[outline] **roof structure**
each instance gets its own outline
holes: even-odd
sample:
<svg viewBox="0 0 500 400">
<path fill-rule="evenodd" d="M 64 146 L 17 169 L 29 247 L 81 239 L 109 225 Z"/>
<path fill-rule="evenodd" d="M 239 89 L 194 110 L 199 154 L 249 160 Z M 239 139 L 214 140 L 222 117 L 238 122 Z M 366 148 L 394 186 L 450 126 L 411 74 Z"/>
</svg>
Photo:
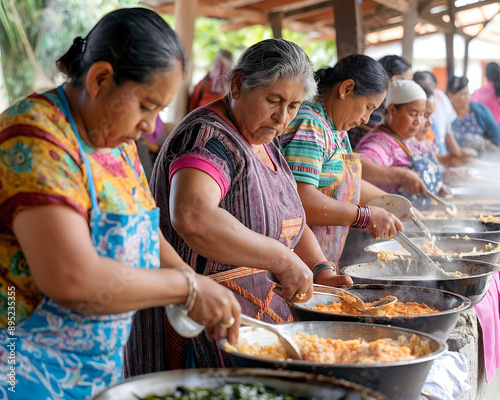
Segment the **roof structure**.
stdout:
<svg viewBox="0 0 500 400">
<path fill-rule="evenodd" d="M 311 40 L 336 39 L 335 18 L 336 4 L 353 2 L 360 5 L 364 47 L 400 40 L 404 37 L 404 20 L 412 10 L 412 2 L 417 9 L 415 33 L 418 36 L 439 32 L 462 35 L 469 41 L 476 37 L 483 40 L 500 44 L 500 2 L 496 0 L 324 0 L 199 0 L 196 15 L 226 20 L 224 31 L 235 30 L 256 24 L 273 27 L 279 20 L 280 27 L 308 34 Z M 152 7 L 158 12 L 173 14 L 176 0 L 146 0 L 142 2 Z M 456 23 L 451 23 L 452 17 Z"/>
</svg>

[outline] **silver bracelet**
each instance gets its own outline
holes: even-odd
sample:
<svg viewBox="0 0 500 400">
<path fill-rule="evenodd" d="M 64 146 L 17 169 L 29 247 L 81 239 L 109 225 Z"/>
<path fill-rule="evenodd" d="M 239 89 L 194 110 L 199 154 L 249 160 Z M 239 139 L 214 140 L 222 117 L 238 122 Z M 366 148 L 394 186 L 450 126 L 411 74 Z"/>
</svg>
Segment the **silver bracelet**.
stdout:
<svg viewBox="0 0 500 400">
<path fill-rule="evenodd" d="M 189 288 L 188 296 L 185 303 L 184 302 L 184 307 L 185 311 L 189 313 L 193 309 L 198 289 L 195 273 L 192 269 L 181 267 L 174 267 L 175 269 L 183 272 L 188 280 Z"/>
<path fill-rule="evenodd" d="M 321 262 L 316 264 L 312 269 L 313 275 L 313 283 L 315 283 L 317 278 L 318 274 L 324 270 L 329 269 L 335 271 L 336 271 L 334 267 L 332 266 L 330 262 L 324 261 L 326 262 Z"/>
</svg>

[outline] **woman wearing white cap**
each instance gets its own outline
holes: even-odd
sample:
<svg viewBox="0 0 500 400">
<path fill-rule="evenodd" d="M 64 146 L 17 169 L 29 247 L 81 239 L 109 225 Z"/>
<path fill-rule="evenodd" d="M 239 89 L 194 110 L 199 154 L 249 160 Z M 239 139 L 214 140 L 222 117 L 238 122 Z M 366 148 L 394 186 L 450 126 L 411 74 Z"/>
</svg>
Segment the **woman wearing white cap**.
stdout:
<svg viewBox="0 0 500 400">
<path fill-rule="evenodd" d="M 415 137 L 423 121 L 427 97 L 425 91 L 416 82 L 407 80 L 393 82 L 389 87 L 385 103 L 387 112 L 382 124 L 363 137 L 356 147 L 356 152 L 363 154 L 363 157 L 379 165 L 387 167 L 405 167 L 418 173 L 424 182 L 427 189 L 437 195 L 442 185 L 442 179 L 438 163 L 427 150 Z M 398 185 L 390 184 L 379 186 L 388 192 L 397 192 L 409 198 L 415 207 L 424 208 L 430 204 L 430 199 L 423 194 L 412 194 L 407 192 Z"/>
</svg>

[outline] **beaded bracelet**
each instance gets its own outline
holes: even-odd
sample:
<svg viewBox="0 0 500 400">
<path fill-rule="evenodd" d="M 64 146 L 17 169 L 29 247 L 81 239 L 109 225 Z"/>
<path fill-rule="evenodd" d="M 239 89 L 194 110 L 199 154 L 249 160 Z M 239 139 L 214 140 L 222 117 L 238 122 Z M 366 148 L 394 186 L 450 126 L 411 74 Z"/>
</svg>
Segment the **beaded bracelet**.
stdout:
<svg viewBox="0 0 500 400">
<path fill-rule="evenodd" d="M 188 280 L 189 285 L 189 289 L 188 296 L 185 303 L 184 302 L 184 307 L 185 311 L 189 313 L 193 309 L 198 289 L 197 282 L 194 271 L 190 269 L 182 267 L 175 267 L 175 269 L 182 271 L 185 275 Z"/>
<path fill-rule="evenodd" d="M 336 272 L 336 269 L 333 263 L 326 261 L 325 261 L 317 263 L 312 269 L 313 275 L 313 283 L 315 283 L 316 279 L 320 272 L 324 270 L 328 269 L 332 270 Z"/>
<path fill-rule="evenodd" d="M 353 228 L 360 229 L 366 229 L 370 224 L 371 215 L 371 211 L 369 207 L 364 205 L 361 205 L 357 204 L 358 210 L 358 218 L 354 224 L 352 226 Z"/>
</svg>

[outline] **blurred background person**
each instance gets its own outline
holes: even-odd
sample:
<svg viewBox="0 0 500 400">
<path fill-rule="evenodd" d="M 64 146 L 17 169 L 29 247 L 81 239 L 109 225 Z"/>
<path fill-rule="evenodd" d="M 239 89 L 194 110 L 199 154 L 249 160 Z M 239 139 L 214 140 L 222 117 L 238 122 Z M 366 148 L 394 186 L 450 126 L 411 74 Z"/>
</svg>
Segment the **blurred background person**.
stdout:
<svg viewBox="0 0 500 400">
<path fill-rule="evenodd" d="M 400 80 L 390 84 L 386 100 L 387 112 L 382 124 L 363 137 L 356 148 L 356 152 L 363 153 L 363 157 L 381 166 L 390 168 L 396 166 L 411 169 L 419 175 L 425 185 L 425 190 L 418 194 L 408 192 L 396 184 L 382 185 L 382 189 L 390 193 L 400 193 L 409 199 L 416 208 L 424 208 L 430 204 L 431 200 L 425 194 L 426 189 L 437 196 L 442 184 L 442 179 L 437 161 L 432 158 L 426 150 L 415 137 L 422 124 L 426 106 L 427 96 L 423 88 L 412 80 Z"/>
<path fill-rule="evenodd" d="M 457 116 L 456 112 L 449 98 L 444 92 L 437 88 L 437 80 L 434 74 L 429 71 L 415 71 L 413 79 L 429 87 L 434 92 L 436 106 L 435 111 L 432 116 L 432 130 L 439 146 L 439 153 L 444 155 L 451 154 L 455 158 L 467 160 L 471 157 L 477 156 L 477 152 L 473 149 L 469 148 L 461 148 L 456 139 L 452 128 L 452 124 L 456 120 Z"/>
<path fill-rule="evenodd" d="M 188 113 L 199 107 L 221 98 L 229 91 L 229 83 L 226 75 L 233 65 L 233 58 L 232 53 L 224 49 L 220 49 L 216 54 L 214 62 L 211 70 L 195 87 L 190 97 L 188 105 Z"/>
<path fill-rule="evenodd" d="M 485 105 L 490 111 L 498 125 L 500 126 L 500 67 L 498 63 L 494 62 L 489 62 L 485 68 L 485 73 L 487 80 L 486 85 L 476 90 L 471 96 L 471 101 Z"/>
<path fill-rule="evenodd" d="M 468 85 L 469 81 L 466 77 L 453 76 L 449 78 L 446 92 L 457 114 L 457 118 L 453 122 L 452 127 L 458 144 L 462 147 L 469 147 L 474 149 L 479 153 L 483 152 L 492 143 L 496 146 L 500 144 L 500 128 L 488 108 L 483 104 L 470 101 Z"/>
</svg>

